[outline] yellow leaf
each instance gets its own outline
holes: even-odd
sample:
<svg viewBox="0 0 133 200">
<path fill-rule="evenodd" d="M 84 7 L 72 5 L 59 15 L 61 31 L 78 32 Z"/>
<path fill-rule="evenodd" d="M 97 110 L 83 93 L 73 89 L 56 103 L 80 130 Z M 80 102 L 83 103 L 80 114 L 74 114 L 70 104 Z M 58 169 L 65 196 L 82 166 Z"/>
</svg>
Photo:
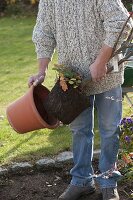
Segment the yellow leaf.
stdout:
<svg viewBox="0 0 133 200">
<path fill-rule="evenodd" d="M 64 80 L 64 76 L 63 73 L 60 73 L 59 76 L 60 76 L 60 80 Z"/>
<path fill-rule="evenodd" d="M 128 157 L 128 156 L 124 154 L 123 156 L 122 156 L 125 163 L 128 164 L 132 162 L 133 161 L 129 158 L 131 157 Z"/>
<path fill-rule="evenodd" d="M 133 152 L 132 152 L 130 153 L 129 154 L 130 158 L 133 158 Z"/>
<path fill-rule="evenodd" d="M 31 0 L 31 3 L 33 6 L 36 2 L 36 0 Z"/>
<path fill-rule="evenodd" d="M 10 4 L 15 4 L 16 2 L 16 0 L 12 0 L 8 1 Z"/>
<path fill-rule="evenodd" d="M 81 79 L 80 75 L 77 75 L 76 77 L 77 79 Z"/>
<path fill-rule="evenodd" d="M 60 78 L 60 86 L 61 86 L 63 91 L 64 91 L 68 90 L 68 87 L 65 81 L 66 80 L 61 80 Z"/>
</svg>

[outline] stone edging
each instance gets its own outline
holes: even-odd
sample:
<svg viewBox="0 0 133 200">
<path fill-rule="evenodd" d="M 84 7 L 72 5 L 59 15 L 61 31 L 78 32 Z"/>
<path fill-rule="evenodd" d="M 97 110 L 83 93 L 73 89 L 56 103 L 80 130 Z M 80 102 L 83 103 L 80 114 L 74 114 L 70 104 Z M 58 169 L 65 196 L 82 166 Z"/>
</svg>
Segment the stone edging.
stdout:
<svg viewBox="0 0 133 200">
<path fill-rule="evenodd" d="M 33 164 L 29 163 L 31 162 L 12 163 L 12 165 L 5 168 L 4 167 L 0 167 L 0 177 L 4 176 L 8 176 L 12 174 L 20 174 L 18 175 L 30 173 L 34 171 L 45 171 L 49 169 L 50 168 L 59 168 L 63 167 L 63 164 L 68 164 L 72 163 L 73 157 L 73 156 L 72 152 L 68 151 L 66 151 L 57 155 L 57 156 L 52 159 L 53 158 L 44 157 L 44 158 L 37 161 Z M 95 152 L 94 150 L 94 158 L 98 158 L 100 153 L 100 150 L 96 150 Z"/>
</svg>

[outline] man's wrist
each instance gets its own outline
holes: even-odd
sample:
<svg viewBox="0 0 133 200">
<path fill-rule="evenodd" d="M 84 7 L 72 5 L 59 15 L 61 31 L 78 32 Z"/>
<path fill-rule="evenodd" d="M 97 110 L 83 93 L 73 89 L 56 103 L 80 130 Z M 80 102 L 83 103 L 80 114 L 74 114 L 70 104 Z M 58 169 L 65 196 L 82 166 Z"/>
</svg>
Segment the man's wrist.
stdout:
<svg viewBox="0 0 133 200">
<path fill-rule="evenodd" d="M 44 76 L 46 75 L 46 70 L 47 72 L 48 65 L 50 61 L 48 58 L 41 58 L 43 59 L 39 59 L 38 62 L 39 66 L 39 70 L 38 74 Z"/>
<path fill-rule="evenodd" d="M 101 66 L 105 67 L 107 63 L 106 62 L 101 60 L 102 59 L 96 59 L 94 63 L 96 66 Z"/>
<path fill-rule="evenodd" d="M 40 76 L 46 76 L 46 71 L 39 71 L 38 74 Z"/>
<path fill-rule="evenodd" d="M 112 53 L 113 48 L 112 50 L 112 48 L 106 45 L 104 45 L 101 49 L 98 56 L 97 57 L 95 61 L 95 63 L 96 65 L 105 66 L 108 62 L 110 60 Z"/>
</svg>

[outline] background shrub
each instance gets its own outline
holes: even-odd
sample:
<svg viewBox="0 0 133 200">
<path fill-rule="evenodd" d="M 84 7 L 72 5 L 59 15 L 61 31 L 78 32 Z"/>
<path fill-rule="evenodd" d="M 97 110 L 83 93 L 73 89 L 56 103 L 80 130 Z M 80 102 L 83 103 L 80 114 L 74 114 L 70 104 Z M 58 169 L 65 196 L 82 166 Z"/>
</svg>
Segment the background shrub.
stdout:
<svg viewBox="0 0 133 200">
<path fill-rule="evenodd" d="M 132 11 L 133 0 L 122 0 L 122 1 L 126 8 L 130 11 Z"/>
<path fill-rule="evenodd" d="M 38 4 L 39 0 L 0 0 L 0 13 L 2 13 L 12 15 L 12 14 L 15 15 L 19 15 L 17 14 L 22 15 L 20 14 L 24 15 L 26 14 L 27 16 L 27 13 L 30 14 L 34 13 L 34 11 L 37 11 Z"/>
<path fill-rule="evenodd" d="M 1 0 L 0 3 L 0 13 L 4 12 L 6 9 L 7 8 L 7 4 L 6 0 Z"/>
<path fill-rule="evenodd" d="M 15 15 L 22 14 L 27 14 L 27 9 L 29 14 L 29 10 L 31 14 L 33 11 L 37 11 L 37 8 L 39 0 L 0 0 L 0 13 L 11 14 Z M 132 11 L 132 8 L 133 0 L 122 0 L 122 1 L 127 9 L 130 11 Z"/>
</svg>

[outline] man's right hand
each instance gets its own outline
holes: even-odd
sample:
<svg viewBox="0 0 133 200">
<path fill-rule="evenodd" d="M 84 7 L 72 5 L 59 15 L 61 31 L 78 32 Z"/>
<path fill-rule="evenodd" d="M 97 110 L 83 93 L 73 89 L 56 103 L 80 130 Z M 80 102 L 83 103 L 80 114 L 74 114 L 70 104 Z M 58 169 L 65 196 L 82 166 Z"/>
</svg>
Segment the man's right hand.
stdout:
<svg viewBox="0 0 133 200">
<path fill-rule="evenodd" d="M 44 79 L 45 79 L 46 73 L 47 68 L 50 61 L 50 59 L 48 58 L 40 58 L 39 60 L 38 58 L 38 63 L 39 67 L 38 74 L 31 76 L 28 81 L 28 86 L 31 87 L 32 85 L 37 86 L 39 84 L 43 83 Z"/>
<path fill-rule="evenodd" d="M 43 83 L 44 79 L 45 79 L 45 75 L 39 74 L 35 75 L 34 75 L 29 78 L 28 82 L 28 86 L 31 87 L 32 85 L 37 86 L 39 84 Z"/>
</svg>

